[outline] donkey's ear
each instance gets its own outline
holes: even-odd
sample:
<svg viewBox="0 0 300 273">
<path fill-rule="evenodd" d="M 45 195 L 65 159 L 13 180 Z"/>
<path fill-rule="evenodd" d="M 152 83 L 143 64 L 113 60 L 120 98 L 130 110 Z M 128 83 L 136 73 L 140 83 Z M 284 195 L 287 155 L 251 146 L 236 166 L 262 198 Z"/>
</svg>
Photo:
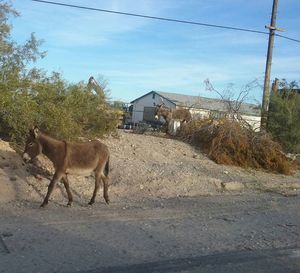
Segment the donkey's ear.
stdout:
<svg viewBox="0 0 300 273">
<path fill-rule="evenodd" d="M 36 126 L 34 126 L 32 130 L 33 135 L 35 138 L 39 138 L 38 137 L 40 133 L 39 128 Z"/>
</svg>

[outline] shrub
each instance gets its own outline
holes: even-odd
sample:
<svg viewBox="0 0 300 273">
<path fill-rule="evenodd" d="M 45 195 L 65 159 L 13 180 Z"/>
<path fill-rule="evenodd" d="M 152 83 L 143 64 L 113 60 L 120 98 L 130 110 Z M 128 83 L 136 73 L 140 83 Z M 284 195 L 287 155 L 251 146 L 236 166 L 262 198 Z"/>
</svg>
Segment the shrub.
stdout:
<svg viewBox="0 0 300 273">
<path fill-rule="evenodd" d="M 32 98 L 26 94 L 22 93 L 18 93 L 10 94 L 0 93 L 0 100 L 2 101 L 0 113 L 0 136 L 5 137 L 17 142 L 23 142 L 25 136 L 28 132 L 28 128 L 34 124 L 37 117 L 37 113 L 38 107 L 36 103 Z"/>
<path fill-rule="evenodd" d="M 219 164 L 235 165 L 247 168 L 262 168 L 274 172 L 286 174 L 287 175 L 292 173 L 292 165 L 283 153 L 280 145 L 272 140 L 269 134 L 254 132 L 247 127 L 243 127 L 238 121 L 224 119 L 222 120 L 216 120 L 206 119 L 208 120 L 194 121 L 183 126 L 179 132 L 179 137 L 187 140 L 194 145 L 201 148 L 213 160 Z"/>
<path fill-rule="evenodd" d="M 0 131 L 2 136 L 6 136 L 17 142 L 24 142 L 28 132 L 28 129 L 34 125 L 39 125 L 41 129 L 58 138 L 70 139 L 74 139 L 80 136 L 89 137 L 102 136 L 116 131 L 118 120 L 118 111 L 113 109 L 107 104 L 105 100 L 90 92 L 81 84 L 68 86 L 56 75 L 54 80 L 53 78 L 32 87 L 31 91 L 9 92 L 4 96 L 0 95 L 0 99 L 2 103 L 0 115 L 1 123 Z"/>
</svg>

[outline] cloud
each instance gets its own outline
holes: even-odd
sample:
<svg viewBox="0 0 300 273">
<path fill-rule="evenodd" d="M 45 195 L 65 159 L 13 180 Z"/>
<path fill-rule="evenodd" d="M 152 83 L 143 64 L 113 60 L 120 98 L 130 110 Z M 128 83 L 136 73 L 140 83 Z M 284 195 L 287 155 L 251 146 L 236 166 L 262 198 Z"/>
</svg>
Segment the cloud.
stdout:
<svg viewBox="0 0 300 273">
<path fill-rule="evenodd" d="M 31 21 L 33 26 L 37 25 L 38 30 L 44 34 L 43 36 L 49 45 L 54 46 L 72 47 L 93 46 L 97 46 L 109 43 L 114 36 L 132 32 L 138 30 L 153 21 L 134 17 L 124 16 L 113 14 L 88 10 L 38 3 L 34 3 L 33 9 L 24 11 L 23 15 Z M 135 2 L 128 0 L 118 1 L 114 0 L 108 1 L 100 1 L 102 2 L 88 1 L 72 1 L 72 5 L 84 6 L 89 7 L 112 10 L 134 13 L 145 14 L 150 14 L 156 16 L 160 16 L 166 10 L 174 5 L 169 1 L 148 0 Z M 44 19 L 47 15 L 47 20 Z"/>
</svg>

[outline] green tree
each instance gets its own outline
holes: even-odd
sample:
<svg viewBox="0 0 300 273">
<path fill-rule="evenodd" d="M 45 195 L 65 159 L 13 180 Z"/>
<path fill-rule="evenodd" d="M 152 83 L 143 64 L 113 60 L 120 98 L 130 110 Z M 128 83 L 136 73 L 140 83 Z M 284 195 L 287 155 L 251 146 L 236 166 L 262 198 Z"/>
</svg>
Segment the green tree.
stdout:
<svg viewBox="0 0 300 273">
<path fill-rule="evenodd" d="M 76 138 L 79 136 L 91 137 L 89 136 L 100 136 L 112 132 L 116 129 L 118 121 L 118 111 L 112 109 L 106 101 L 105 95 L 105 90 L 106 86 L 99 86 L 102 92 L 91 92 L 90 88 L 81 82 L 77 84 L 69 84 L 63 79 L 59 73 L 53 71 L 49 76 L 41 70 L 36 68 L 28 68 L 30 64 L 36 62 L 38 58 L 43 58 L 46 53 L 39 50 L 42 41 L 36 39 L 34 34 L 22 45 L 18 45 L 12 40 L 11 33 L 12 26 L 7 23 L 10 16 L 20 16 L 8 3 L 0 0 L 0 136 L 9 138 L 18 142 L 23 142 L 27 135 L 28 129 L 34 125 L 38 125 L 47 132 L 57 137 L 69 139 Z"/>
<path fill-rule="evenodd" d="M 279 91 L 271 94 L 268 123 L 268 131 L 272 134 L 275 139 L 281 143 L 284 149 L 288 152 L 296 153 L 300 153 L 300 96 L 298 86 L 296 81 L 289 83 L 285 80 L 282 80 L 281 82 Z"/>
</svg>

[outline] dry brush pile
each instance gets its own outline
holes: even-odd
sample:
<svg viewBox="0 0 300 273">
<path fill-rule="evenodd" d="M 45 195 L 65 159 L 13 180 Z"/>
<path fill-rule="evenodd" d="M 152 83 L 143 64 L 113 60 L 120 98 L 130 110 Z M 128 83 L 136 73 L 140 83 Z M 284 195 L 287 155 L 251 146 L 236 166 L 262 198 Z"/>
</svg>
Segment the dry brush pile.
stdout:
<svg viewBox="0 0 300 273">
<path fill-rule="evenodd" d="M 194 120 L 182 126 L 178 134 L 178 137 L 200 148 L 213 160 L 217 163 L 220 164 L 234 165 L 246 168 L 253 168 L 257 169 L 261 168 L 273 172 L 288 175 L 292 174 L 293 165 L 283 153 L 280 145 L 276 142 L 272 140 L 271 136 L 265 133 L 253 131 L 250 127 L 244 126 L 239 121 L 225 119 L 219 120 L 205 119 L 207 120 Z"/>
</svg>

